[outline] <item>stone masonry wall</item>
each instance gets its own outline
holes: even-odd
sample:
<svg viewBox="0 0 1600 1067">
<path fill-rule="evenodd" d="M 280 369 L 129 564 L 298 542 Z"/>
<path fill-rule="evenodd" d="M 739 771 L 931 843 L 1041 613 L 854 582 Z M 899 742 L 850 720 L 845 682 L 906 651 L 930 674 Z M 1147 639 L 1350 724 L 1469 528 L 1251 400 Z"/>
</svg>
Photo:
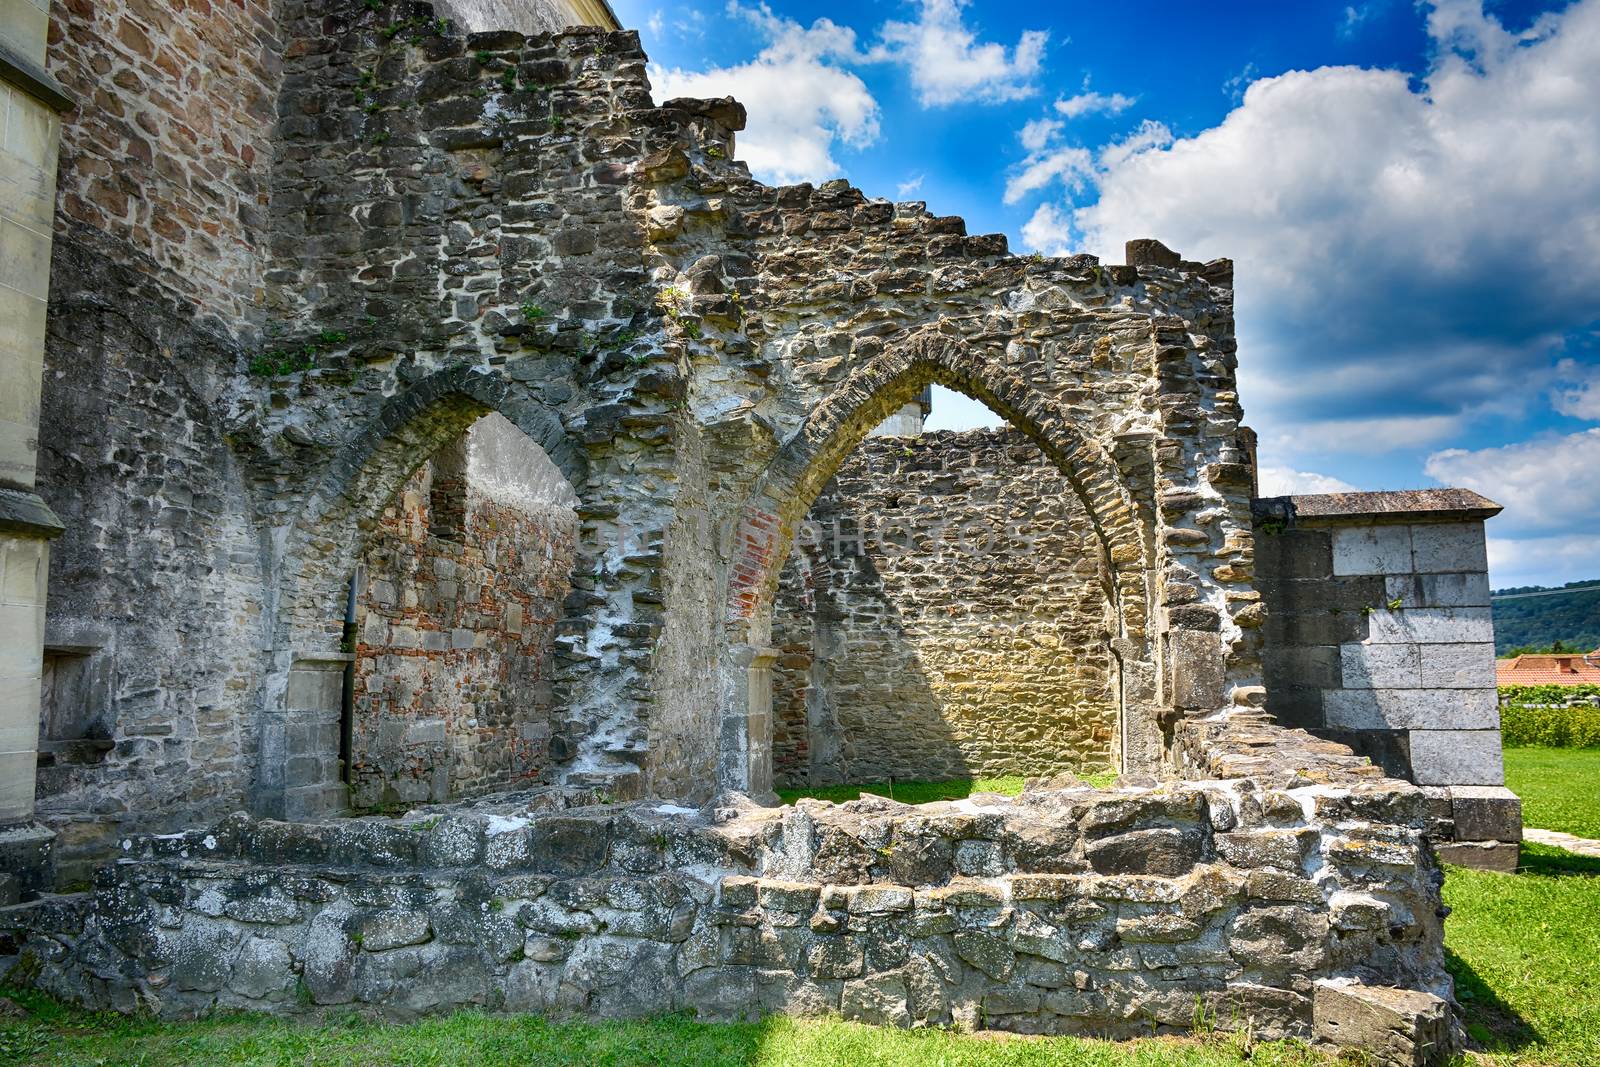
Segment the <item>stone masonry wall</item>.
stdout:
<svg viewBox="0 0 1600 1067">
<path fill-rule="evenodd" d="M 45 644 L 59 672 L 73 671 L 91 684 L 56 689 L 71 705 L 45 711 L 87 727 L 71 736 L 46 737 L 38 768 L 38 815 L 58 833 L 59 872 L 64 883 L 86 878 L 90 864 L 135 829 L 172 830 L 242 806 L 256 761 L 252 718 L 244 713 L 259 677 L 264 591 L 263 567 L 245 471 L 228 444 L 226 411 L 219 398 L 233 359 L 227 346 L 154 283 L 154 264 L 126 265 L 102 235 L 78 226 L 55 242 L 40 432 L 39 491 L 67 527 L 51 553 Z"/>
<path fill-rule="evenodd" d="M 60 217 L 101 232 L 119 247 L 115 259 L 125 265 L 142 264 L 160 287 L 204 308 L 231 330 L 260 303 L 265 265 L 267 179 L 284 47 L 272 0 L 173 3 L 168 0 L 53 0 L 48 68 L 79 102 L 63 123 L 58 191 Z"/>
<path fill-rule="evenodd" d="M 1436 865 L 1423 836 L 1425 802 L 1419 791 L 1297 733 L 1267 728 L 1284 762 L 1244 779 L 1173 782 L 1161 790 L 1081 788 L 908 807 L 878 798 L 761 809 L 733 797 L 698 812 L 646 803 L 610 807 L 551 792 L 505 796 L 477 807 L 425 811 L 400 822 L 366 819 L 307 826 L 233 819 L 209 830 L 127 843 L 124 860 L 102 870 L 91 898 L 0 912 L 0 936 L 12 938 L 38 986 L 89 1005 L 189 1017 L 225 1006 L 293 1013 L 344 1005 L 398 1018 L 465 1007 L 628 1018 L 689 1009 L 709 1019 L 748 1019 L 771 1013 L 834 1015 L 887 1026 L 952 1025 L 1027 1033 L 1088 1033 L 1113 1037 L 1189 1030 L 1199 1016 L 1267 1038 L 1295 1034 L 1362 1044 L 1383 1063 L 1440 1062 L 1450 1040 Z M 1338 1003 L 1369 994 L 1387 1005 L 1376 1034 L 1339 1034 Z M 1384 1045 L 1416 1043 L 1405 1060 Z"/>
<path fill-rule="evenodd" d="M 1433 799 L 1437 836 L 1456 843 L 1445 848 L 1450 860 L 1512 869 L 1517 863 L 1521 805 L 1504 787 L 1484 523 L 1499 507 L 1465 489 L 1277 498 L 1257 502 L 1259 582 L 1268 610 L 1264 671 L 1270 709 L 1279 720 L 1349 745 L 1394 775 L 1422 785 Z"/>
<path fill-rule="evenodd" d="M 439 463 L 424 465 L 385 512 L 363 556 L 367 581 L 361 601 L 355 671 L 351 787 L 355 807 L 438 801 L 536 781 L 548 768 L 554 696 L 551 679 L 556 631 L 571 584 L 578 519 L 569 504 L 519 494 L 510 497 L 485 484 L 483 469 L 468 461 L 447 486 Z M 440 503 L 457 493 L 463 506 L 459 514 L 441 515 Z"/>
<path fill-rule="evenodd" d="M 873 437 L 862 443 L 813 505 L 782 579 L 774 623 L 774 765 L 779 784 L 905 780 L 1102 770 L 1116 766 L 1114 664 L 1109 645 L 1114 630 L 1103 568 L 1085 512 L 1060 471 L 1016 430 L 976 430 L 905 438 Z"/>
<path fill-rule="evenodd" d="M 117 735 L 101 768 L 64 771 L 52 820 L 83 822 L 103 847 L 111 830 L 99 807 L 156 830 L 250 804 L 258 813 L 301 815 L 339 810 L 336 662 L 346 586 L 370 526 L 420 463 L 490 410 L 502 413 L 544 448 L 580 493 L 579 589 L 565 600 L 555 659 L 563 782 L 702 800 L 722 784 L 765 786 L 755 767 L 771 738 L 741 680 L 753 675 L 788 530 L 861 435 L 937 380 L 992 401 L 1065 471 L 1092 519 L 1113 583 L 1130 766 L 1155 767 L 1163 758 L 1162 716 L 1211 713 L 1258 690 L 1247 469 L 1240 459 L 1230 265 L 1165 258 L 1104 267 L 1091 257 L 1033 260 L 1008 255 L 1003 237 L 968 235 L 961 220 L 869 197 L 841 182 L 773 189 L 752 180 L 734 150 L 744 111 L 734 101 L 652 101 L 636 34 L 588 32 L 534 36 L 451 33 L 427 4 L 284 0 L 276 8 L 285 59 L 272 154 L 265 334 L 209 328 L 203 306 L 173 303 L 168 255 L 67 219 L 57 251 L 44 421 L 62 436 L 42 443 L 41 480 L 69 527 L 51 610 L 78 630 L 73 647 L 115 648 L 115 709 L 137 732 Z M 66 33 L 57 46 L 89 70 L 101 41 Z M 213 83 L 208 107 L 249 112 L 249 92 Z M 180 68 L 173 87 L 162 99 L 206 82 Z"/>
</svg>

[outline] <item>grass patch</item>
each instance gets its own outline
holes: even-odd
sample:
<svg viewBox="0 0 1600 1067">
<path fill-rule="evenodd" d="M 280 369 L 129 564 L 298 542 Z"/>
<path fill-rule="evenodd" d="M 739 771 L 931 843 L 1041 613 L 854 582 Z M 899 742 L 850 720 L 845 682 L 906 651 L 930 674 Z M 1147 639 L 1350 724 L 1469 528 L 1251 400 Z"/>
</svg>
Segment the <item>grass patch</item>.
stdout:
<svg viewBox="0 0 1600 1067">
<path fill-rule="evenodd" d="M 1022 790 L 1025 780 L 1021 775 L 994 778 L 959 779 L 944 781 L 901 781 L 829 786 L 801 789 L 779 789 L 778 794 L 785 804 L 803 798 L 821 799 L 837 803 L 858 799 L 864 794 L 884 796 L 906 804 L 919 804 L 963 798 L 978 793 L 994 793 L 1016 797 Z M 1113 771 L 1081 776 L 1084 782 L 1099 788 L 1110 785 L 1117 776 Z"/>
<path fill-rule="evenodd" d="M 34 993 L 11 993 L 35 1013 L 29 1020 L 0 1020 L 0 1061 L 36 1065 L 139 1065 L 143 1067 L 344 1064 L 438 1067 L 480 1064 L 727 1067 L 752 1064 L 761 1067 L 956 1067 L 1265 1067 L 1313 1067 L 1334 1062 L 1296 1042 L 1255 1044 L 1239 1036 L 1216 1034 L 1186 1040 L 1159 1038 L 1117 1043 L 1077 1038 L 1010 1039 L 1002 1035 L 970 1035 L 941 1030 L 904 1031 L 874 1028 L 835 1020 L 769 1019 L 755 1024 L 709 1024 L 680 1015 L 640 1022 L 554 1023 L 533 1016 L 490 1016 L 466 1012 L 404 1025 L 375 1024 L 352 1016 L 315 1025 L 256 1015 L 231 1014 L 183 1024 L 73 1011 Z"/>
<path fill-rule="evenodd" d="M 1600 984 L 1595 981 L 1600 945 L 1600 862 L 1548 847 L 1524 845 L 1522 872 L 1513 876 L 1448 867 L 1443 899 L 1453 910 L 1446 922 L 1447 963 L 1454 976 L 1471 1035 L 1488 1050 L 1488 1063 L 1540 1065 L 1600 1064 Z"/>
<path fill-rule="evenodd" d="M 1504 753 L 1507 786 L 1522 799 L 1524 825 L 1565 832 L 1591 838 L 1600 838 L 1600 749 L 1507 748 Z"/>
</svg>

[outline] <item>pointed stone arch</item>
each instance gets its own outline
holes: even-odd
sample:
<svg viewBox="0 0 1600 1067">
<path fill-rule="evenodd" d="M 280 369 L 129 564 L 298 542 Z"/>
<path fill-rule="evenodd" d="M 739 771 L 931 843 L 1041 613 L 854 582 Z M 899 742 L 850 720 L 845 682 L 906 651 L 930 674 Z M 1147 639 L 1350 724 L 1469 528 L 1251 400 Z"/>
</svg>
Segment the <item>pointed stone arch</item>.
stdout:
<svg viewBox="0 0 1600 1067">
<path fill-rule="evenodd" d="M 306 818 L 343 810 L 346 804 L 338 772 L 338 717 L 344 670 L 352 654 L 340 648 L 345 590 L 367 534 L 384 508 L 424 462 L 490 412 L 498 412 L 540 447 L 583 499 L 587 481 L 586 457 L 565 431 L 557 415 L 515 383 L 465 364 L 436 372 L 388 400 L 370 422 L 346 441 L 280 534 L 268 652 L 259 706 L 258 767 L 251 803 L 258 814 L 281 818 Z"/>
<path fill-rule="evenodd" d="M 734 524 L 724 618 L 729 654 L 722 681 L 720 785 L 764 793 L 770 786 L 770 649 L 771 613 L 778 577 L 792 547 L 797 524 L 849 454 L 876 425 L 931 384 L 941 384 L 979 400 L 1027 435 L 1061 471 L 1085 508 L 1100 549 L 1103 578 L 1117 628 L 1111 651 L 1119 665 L 1125 657 L 1154 658 L 1148 627 L 1152 604 L 1153 549 L 1136 518 L 1137 510 L 1112 458 L 1076 425 L 1048 393 L 1026 382 L 983 348 L 930 326 L 886 347 L 880 356 L 853 372 L 809 413 L 798 430 L 782 443 L 745 498 Z M 1121 729 L 1125 731 L 1129 702 L 1118 680 Z"/>
</svg>

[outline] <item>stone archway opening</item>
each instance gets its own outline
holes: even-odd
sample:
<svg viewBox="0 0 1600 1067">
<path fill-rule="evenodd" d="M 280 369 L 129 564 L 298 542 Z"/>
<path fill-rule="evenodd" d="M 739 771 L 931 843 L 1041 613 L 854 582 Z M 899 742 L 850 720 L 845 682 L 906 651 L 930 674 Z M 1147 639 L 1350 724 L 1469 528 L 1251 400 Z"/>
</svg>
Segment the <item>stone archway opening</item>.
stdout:
<svg viewBox="0 0 1600 1067">
<path fill-rule="evenodd" d="M 930 384 L 938 383 L 980 401 L 1011 424 L 1011 440 L 995 448 L 1015 447 L 1036 466 L 1035 486 L 1055 488 L 1045 524 L 1059 524 L 1055 561 L 1028 557 L 1027 536 L 1009 538 L 996 563 L 1025 583 L 1027 569 L 1058 584 L 1057 596 L 1073 601 L 1074 623 L 1052 634 L 1040 625 L 1026 639 L 1003 638 L 978 604 L 948 672 L 939 667 L 938 686 L 948 693 L 1003 689 L 1020 675 L 1033 677 L 1018 699 L 1036 701 L 1029 688 L 1055 676 L 1059 707 L 1022 728 L 1005 713 L 1017 700 L 967 700 L 967 753 L 953 737 L 935 739 L 946 765 L 970 773 L 976 769 L 1028 773 L 1062 770 L 1144 769 L 1161 754 L 1149 741 L 1159 719 L 1153 684 L 1159 653 L 1146 636 L 1152 596 L 1145 538 L 1115 466 L 1044 397 L 1004 370 L 1002 362 L 930 330 L 888 350 L 879 362 L 857 372 L 811 412 L 800 429 L 782 445 L 748 497 L 736 530 L 727 609 L 729 648 L 724 672 L 719 785 L 761 794 L 771 790 L 776 756 L 787 779 L 802 763 L 792 744 L 798 731 L 810 742 L 829 709 L 813 688 L 815 661 L 784 657 L 791 613 L 776 610 L 785 603 L 783 575 L 808 514 L 875 426 L 894 418 Z M 907 479 L 950 488 L 962 483 L 974 508 L 996 497 L 976 473 L 914 477 L 914 461 L 931 457 L 941 444 L 878 455 L 884 470 L 869 477 L 879 485 L 878 513 L 906 508 L 925 520 L 940 509 L 934 493 L 910 493 Z M 881 706 L 894 702 L 892 687 L 863 679 L 873 664 L 859 661 L 850 669 Z M 954 668 L 962 655 L 984 658 L 983 679 Z M 850 772 L 842 751 L 823 755 L 836 777 Z M 1018 498 L 1007 502 L 1037 520 L 1043 504 Z M 962 586 L 952 581 L 935 609 L 955 606 Z M 1016 752 L 1022 731 L 1036 735 L 1032 758 Z M 944 444 L 958 469 L 970 459 L 955 442 Z M 1020 650 L 1038 664 L 1019 671 L 1011 654 Z M 902 595 L 914 601 L 917 581 L 907 574 Z M 805 694 L 795 697 L 800 680 L 781 676 L 804 669 Z M 1088 725 L 1076 741 L 1065 741 L 1077 721 Z M 894 447 L 868 444 L 868 456 Z M 1038 598 L 1027 610 L 1050 613 Z M 809 563 L 802 548 L 795 569 Z M 1070 673 L 1080 685 L 1059 684 Z M 806 751 L 807 771 L 818 762 Z M 789 599 L 804 604 L 803 590 Z"/>
<path fill-rule="evenodd" d="M 591 536 L 578 519 L 588 466 L 550 410 L 503 380 L 457 366 L 427 378 L 390 400 L 373 422 L 328 462 L 317 488 L 277 537 L 277 594 L 269 617 L 271 649 L 262 687 L 258 768 L 251 804 L 260 816 L 299 819 L 429 802 L 562 778 L 574 767 L 586 741 L 564 712 L 595 659 L 584 650 L 593 611 L 590 597 L 572 595 Z"/>
<path fill-rule="evenodd" d="M 1008 427 L 923 432 L 921 408 L 894 414 L 854 449 L 805 514 L 780 577 L 772 615 L 773 784 L 779 789 L 829 785 L 1100 773 L 1117 768 L 1116 620 L 1106 570 L 1087 511 L 1060 470 L 1021 431 Z"/>
<path fill-rule="evenodd" d="M 502 415 L 489 412 L 422 464 L 384 507 L 367 537 L 352 579 L 351 663 L 341 718 L 341 773 L 357 811 L 442 801 L 549 780 L 557 734 L 556 655 L 579 546 L 578 494 L 542 449 Z"/>
</svg>

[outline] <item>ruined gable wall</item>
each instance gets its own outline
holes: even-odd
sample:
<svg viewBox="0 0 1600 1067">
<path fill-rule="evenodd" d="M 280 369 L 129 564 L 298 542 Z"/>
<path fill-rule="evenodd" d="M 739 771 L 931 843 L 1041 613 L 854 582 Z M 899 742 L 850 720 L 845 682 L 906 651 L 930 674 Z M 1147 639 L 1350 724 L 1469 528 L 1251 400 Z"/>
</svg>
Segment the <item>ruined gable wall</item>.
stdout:
<svg viewBox="0 0 1600 1067">
<path fill-rule="evenodd" d="M 1004 429 L 927 433 L 915 438 L 874 437 L 860 445 L 812 508 L 796 549 L 785 569 L 774 624 L 775 777 L 780 785 L 1044 774 L 1114 768 L 1115 699 L 1109 643 L 1114 631 L 1098 549 L 1084 511 L 1063 475 L 1020 432 Z"/>
<path fill-rule="evenodd" d="M 425 464 L 386 511 L 363 556 L 367 577 L 362 602 L 355 677 L 351 783 L 355 807 L 443 800 L 533 782 L 548 768 L 553 706 L 553 642 L 571 584 L 577 522 L 570 506 L 508 501 L 502 494 L 485 493 L 480 472 L 467 471 L 459 532 L 441 529 L 441 518 L 432 505 L 440 468 Z"/>
</svg>

